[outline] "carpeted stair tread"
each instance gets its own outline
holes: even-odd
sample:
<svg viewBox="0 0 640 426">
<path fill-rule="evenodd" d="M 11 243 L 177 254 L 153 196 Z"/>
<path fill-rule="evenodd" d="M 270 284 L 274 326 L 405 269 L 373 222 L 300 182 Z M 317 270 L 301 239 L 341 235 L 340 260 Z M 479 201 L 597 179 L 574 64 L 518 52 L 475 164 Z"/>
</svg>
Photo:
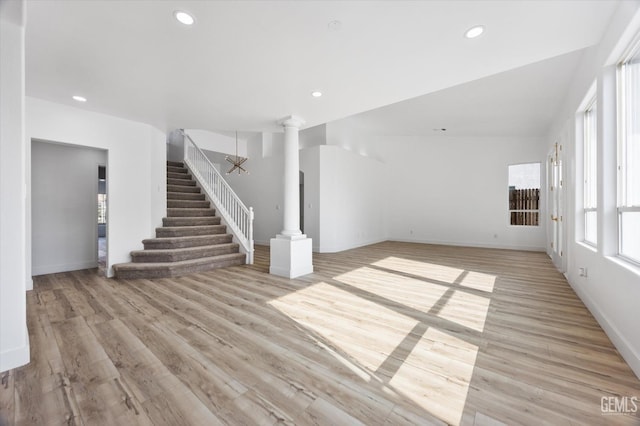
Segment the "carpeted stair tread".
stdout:
<svg viewBox="0 0 640 426">
<path fill-rule="evenodd" d="M 170 167 L 177 167 L 184 168 L 184 163 L 182 162 L 171 161 L 167 161 L 167 166 Z"/>
<path fill-rule="evenodd" d="M 194 193 L 188 192 L 190 193 L 182 192 L 167 192 L 167 200 L 198 200 L 202 201 L 205 200 L 205 194 L 199 193 Z"/>
<path fill-rule="evenodd" d="M 176 186 L 196 186 L 196 182 L 194 180 L 167 178 L 167 185 Z"/>
<path fill-rule="evenodd" d="M 204 246 L 170 249 L 148 250 L 131 251 L 132 263 L 138 263 L 174 262 L 205 257 L 212 257 L 224 254 L 237 253 L 240 246 L 236 243 L 225 243 L 220 244 Z"/>
<path fill-rule="evenodd" d="M 192 193 L 201 193 L 201 189 L 199 187 L 195 186 L 178 185 L 174 185 L 168 184 L 167 187 L 167 192 L 171 192 Z"/>
<path fill-rule="evenodd" d="M 246 255 L 241 253 L 232 253 L 217 256 L 186 260 L 175 262 L 141 263 L 126 263 L 113 266 L 116 271 L 116 276 L 121 279 L 156 278 L 174 277 L 191 273 L 195 273 L 224 267 L 241 265 L 245 264 L 246 259 Z"/>
<path fill-rule="evenodd" d="M 184 167 L 167 166 L 167 173 L 175 173 L 188 174 L 188 169 Z"/>
<path fill-rule="evenodd" d="M 192 178 L 192 176 L 188 174 L 182 173 L 167 172 L 167 178 L 172 179 L 191 180 Z"/>
<path fill-rule="evenodd" d="M 167 208 L 167 217 L 194 217 L 211 216 L 215 216 L 215 209 L 207 208 Z"/>
<path fill-rule="evenodd" d="M 227 227 L 222 225 L 218 227 L 219 233 L 215 234 L 190 236 L 166 237 L 147 239 L 143 240 L 144 250 L 172 249 L 194 247 L 228 243 L 232 241 L 233 235 L 225 233 Z"/>
<path fill-rule="evenodd" d="M 210 202 L 205 200 L 167 200 L 167 207 L 170 208 L 210 208 Z"/>
<path fill-rule="evenodd" d="M 221 222 L 220 217 L 216 217 L 217 223 L 212 225 L 180 226 L 169 226 L 156 228 L 156 238 L 169 238 L 195 236 L 215 235 L 227 232 L 226 231 L 226 226 L 218 224 Z"/>
<path fill-rule="evenodd" d="M 167 217 L 163 218 L 163 226 L 170 227 L 185 227 L 196 226 L 215 225 L 219 224 L 221 220 L 220 217 L 214 216 L 202 216 L 198 217 Z"/>
</svg>

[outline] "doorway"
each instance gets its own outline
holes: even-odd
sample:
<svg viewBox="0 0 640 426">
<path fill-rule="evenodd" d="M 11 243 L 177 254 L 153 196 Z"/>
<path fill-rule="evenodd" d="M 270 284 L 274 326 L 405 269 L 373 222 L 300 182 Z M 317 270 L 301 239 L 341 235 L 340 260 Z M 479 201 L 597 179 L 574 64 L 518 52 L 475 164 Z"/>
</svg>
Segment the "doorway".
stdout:
<svg viewBox="0 0 640 426">
<path fill-rule="evenodd" d="M 305 233 L 304 230 L 304 172 L 299 171 L 299 213 L 300 229 L 303 235 Z"/>
<path fill-rule="evenodd" d="M 97 234 L 98 238 L 97 242 L 98 260 L 98 267 L 100 272 L 106 274 L 107 240 L 107 183 L 106 166 L 102 165 L 98 165 L 98 177 L 97 210 Z"/>
<path fill-rule="evenodd" d="M 98 258 L 98 193 L 108 190 L 105 171 L 104 191 L 100 191 L 100 183 L 99 166 L 108 164 L 107 151 L 90 147 L 32 139 L 31 144 L 31 239 L 32 275 L 38 275 L 99 267 Z"/>
</svg>

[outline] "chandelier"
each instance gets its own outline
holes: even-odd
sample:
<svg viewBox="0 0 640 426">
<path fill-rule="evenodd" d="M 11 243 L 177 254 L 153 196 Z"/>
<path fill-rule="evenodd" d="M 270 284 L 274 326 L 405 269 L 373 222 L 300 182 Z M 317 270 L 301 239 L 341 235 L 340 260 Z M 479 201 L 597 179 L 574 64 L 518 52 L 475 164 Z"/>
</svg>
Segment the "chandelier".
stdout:
<svg viewBox="0 0 640 426">
<path fill-rule="evenodd" d="M 235 134 L 236 152 L 236 156 L 226 156 L 226 160 L 233 166 L 225 173 L 228 175 L 237 170 L 239 175 L 242 172 L 249 173 L 246 169 L 241 166 L 246 162 L 248 158 L 238 156 L 238 133 L 236 130 Z"/>
</svg>

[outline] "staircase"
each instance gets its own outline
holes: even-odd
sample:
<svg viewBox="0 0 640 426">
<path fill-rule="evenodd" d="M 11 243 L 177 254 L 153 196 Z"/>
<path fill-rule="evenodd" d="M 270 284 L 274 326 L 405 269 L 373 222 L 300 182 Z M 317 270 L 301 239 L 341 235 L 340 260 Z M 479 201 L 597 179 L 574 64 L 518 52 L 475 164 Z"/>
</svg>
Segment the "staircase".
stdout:
<svg viewBox="0 0 640 426">
<path fill-rule="evenodd" d="M 144 249 L 131 252 L 132 262 L 113 266 L 117 278 L 127 279 L 172 277 L 229 266 L 245 264 L 246 255 L 239 252 L 239 244 L 232 242 L 233 235 L 226 233 L 226 226 L 220 224 L 222 219 L 215 215 L 215 210 L 210 205 L 192 177 L 182 163 L 167 161 L 167 217 L 163 218 L 163 227 L 156 229 L 156 238 L 143 240 Z"/>
</svg>

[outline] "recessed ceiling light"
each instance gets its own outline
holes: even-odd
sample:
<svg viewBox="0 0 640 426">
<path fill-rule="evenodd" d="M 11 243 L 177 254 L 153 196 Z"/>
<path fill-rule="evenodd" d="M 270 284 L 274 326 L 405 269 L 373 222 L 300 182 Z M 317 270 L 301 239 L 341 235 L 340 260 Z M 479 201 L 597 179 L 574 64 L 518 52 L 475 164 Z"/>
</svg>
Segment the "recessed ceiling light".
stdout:
<svg viewBox="0 0 640 426">
<path fill-rule="evenodd" d="M 310 94 L 314 97 L 321 97 L 322 95 L 323 94 L 319 91 L 315 91 Z"/>
<path fill-rule="evenodd" d="M 475 38 L 483 34 L 484 30 L 484 26 L 480 25 L 479 25 L 472 27 L 465 32 L 464 37 L 470 39 Z"/>
<path fill-rule="evenodd" d="M 88 100 L 85 97 L 77 95 L 73 95 L 75 96 L 72 96 L 72 99 L 79 102 L 85 102 Z"/>
<path fill-rule="evenodd" d="M 330 31 L 337 31 L 341 30 L 342 26 L 342 22 L 338 20 L 332 20 L 334 21 L 330 21 L 327 26 Z"/>
<path fill-rule="evenodd" d="M 182 11 L 175 11 L 174 14 L 175 18 L 181 23 L 185 25 L 190 25 L 194 24 L 195 20 L 193 16 L 186 12 Z"/>
</svg>

